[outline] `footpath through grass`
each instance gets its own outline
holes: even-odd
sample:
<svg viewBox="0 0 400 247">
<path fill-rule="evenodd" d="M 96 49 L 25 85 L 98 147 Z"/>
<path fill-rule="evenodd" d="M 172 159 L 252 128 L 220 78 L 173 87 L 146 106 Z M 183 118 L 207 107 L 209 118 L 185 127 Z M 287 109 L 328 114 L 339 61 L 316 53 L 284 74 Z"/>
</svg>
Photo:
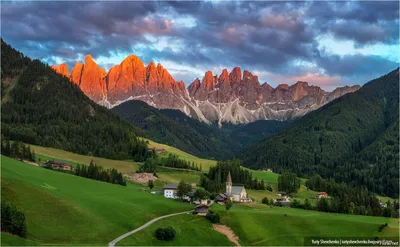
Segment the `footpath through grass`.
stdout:
<svg viewBox="0 0 400 247">
<path fill-rule="evenodd" d="M 326 213 L 314 211 L 309 211 L 298 209 L 278 207 L 273 207 L 257 204 L 235 204 L 227 215 L 223 206 L 213 204 L 212 209 L 217 211 L 221 214 L 222 223 L 230 227 L 239 238 L 239 242 L 243 245 L 256 246 L 261 246 L 276 245 L 283 246 L 304 245 L 304 237 L 372 237 L 376 236 L 381 237 L 394 237 L 398 239 L 399 235 L 399 219 L 388 218 Z M 380 234 L 378 231 L 379 226 L 388 222 L 388 226 Z"/>
<path fill-rule="evenodd" d="M 121 186 L 84 178 L 60 172 L 53 171 L 38 167 L 31 166 L 7 157 L 1 156 L 1 176 L 2 198 L 12 202 L 25 213 L 27 224 L 27 239 L 41 244 L 74 245 L 103 245 L 123 234 L 135 228 L 158 216 L 194 209 L 192 205 L 182 203 L 172 200 L 167 200 L 161 195 L 154 195 L 147 192 L 140 191 L 140 186 L 129 183 L 127 187 Z"/>
<path fill-rule="evenodd" d="M 134 245 L 141 246 L 166 246 L 164 245 L 173 246 L 229 246 L 234 245 L 227 239 L 228 238 L 212 229 L 212 225 L 208 220 L 201 216 L 190 215 L 181 215 L 163 219 L 136 233 L 118 242 L 117 245 L 126 245 L 130 246 Z M 165 227 L 167 226 L 172 226 L 176 232 L 175 238 L 171 241 L 161 241 L 156 239 L 155 232 L 158 227 Z"/>
</svg>

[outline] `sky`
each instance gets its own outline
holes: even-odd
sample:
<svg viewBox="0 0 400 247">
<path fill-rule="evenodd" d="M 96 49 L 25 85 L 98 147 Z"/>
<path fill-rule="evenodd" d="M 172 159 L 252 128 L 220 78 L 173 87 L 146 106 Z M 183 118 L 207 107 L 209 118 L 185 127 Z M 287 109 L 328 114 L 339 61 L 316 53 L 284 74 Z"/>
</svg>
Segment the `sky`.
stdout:
<svg viewBox="0 0 400 247">
<path fill-rule="evenodd" d="M 257 75 L 261 84 L 266 82 L 273 86 L 284 83 L 291 85 L 298 81 L 305 81 L 329 91 L 338 86 L 362 84 L 396 69 L 399 65 L 399 1 L 376 2 L 368 1 L 353 2 L 336 1 L 296 2 L 278 1 L 272 2 L 264 1 L 252 2 L 248 1 L 156 2 L 94 2 L 57 2 L 53 1 L 41 2 L 32 1 L 28 2 L 1 2 L 1 36 L 5 41 L 31 58 L 37 58 L 51 65 L 66 62 L 70 71 L 77 61 L 83 61 L 86 54 L 91 54 L 96 62 L 106 70 L 119 63 L 128 55 L 135 54 L 147 65 L 151 61 L 162 64 L 173 76 L 176 81 L 184 80 L 187 86 L 197 77 L 201 79 L 206 71 L 210 70 L 219 75 L 224 67 L 231 71 L 236 65 Z"/>
</svg>

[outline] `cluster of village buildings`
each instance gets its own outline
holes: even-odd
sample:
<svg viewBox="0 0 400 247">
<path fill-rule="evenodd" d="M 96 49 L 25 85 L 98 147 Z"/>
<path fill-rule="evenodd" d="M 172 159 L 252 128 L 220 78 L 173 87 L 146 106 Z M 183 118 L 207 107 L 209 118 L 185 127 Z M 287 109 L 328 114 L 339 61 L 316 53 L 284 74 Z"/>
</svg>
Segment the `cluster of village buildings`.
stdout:
<svg viewBox="0 0 400 247">
<path fill-rule="evenodd" d="M 61 161 L 55 160 L 48 160 L 39 166 L 43 167 L 50 168 L 54 170 L 61 170 L 68 171 L 72 171 L 73 168 L 72 167 L 69 163 Z"/>
<path fill-rule="evenodd" d="M 163 155 L 165 153 L 165 149 L 159 149 L 155 147 L 148 147 L 148 152 L 153 152 L 153 151 L 158 154 L 161 155 Z"/>
</svg>

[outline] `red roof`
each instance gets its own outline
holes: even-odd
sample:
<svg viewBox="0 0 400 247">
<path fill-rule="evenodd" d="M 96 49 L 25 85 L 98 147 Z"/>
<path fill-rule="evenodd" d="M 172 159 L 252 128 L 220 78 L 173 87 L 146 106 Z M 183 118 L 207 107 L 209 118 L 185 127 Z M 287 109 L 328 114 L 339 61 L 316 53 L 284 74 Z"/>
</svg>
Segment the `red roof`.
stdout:
<svg viewBox="0 0 400 247">
<path fill-rule="evenodd" d="M 325 192 L 319 192 L 318 195 L 327 195 L 327 193 Z"/>
</svg>

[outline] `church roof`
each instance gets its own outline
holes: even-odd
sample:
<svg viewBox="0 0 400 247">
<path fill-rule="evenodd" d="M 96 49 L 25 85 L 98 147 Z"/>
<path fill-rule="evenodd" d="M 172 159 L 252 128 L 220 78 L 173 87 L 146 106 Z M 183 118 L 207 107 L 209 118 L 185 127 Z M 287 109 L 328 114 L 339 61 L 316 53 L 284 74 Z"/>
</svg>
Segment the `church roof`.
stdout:
<svg viewBox="0 0 400 247">
<path fill-rule="evenodd" d="M 232 186 L 231 193 L 233 195 L 242 193 L 240 192 L 245 188 L 242 186 Z"/>
<path fill-rule="evenodd" d="M 228 173 L 227 182 L 233 183 L 232 182 L 230 171 Z"/>
</svg>

